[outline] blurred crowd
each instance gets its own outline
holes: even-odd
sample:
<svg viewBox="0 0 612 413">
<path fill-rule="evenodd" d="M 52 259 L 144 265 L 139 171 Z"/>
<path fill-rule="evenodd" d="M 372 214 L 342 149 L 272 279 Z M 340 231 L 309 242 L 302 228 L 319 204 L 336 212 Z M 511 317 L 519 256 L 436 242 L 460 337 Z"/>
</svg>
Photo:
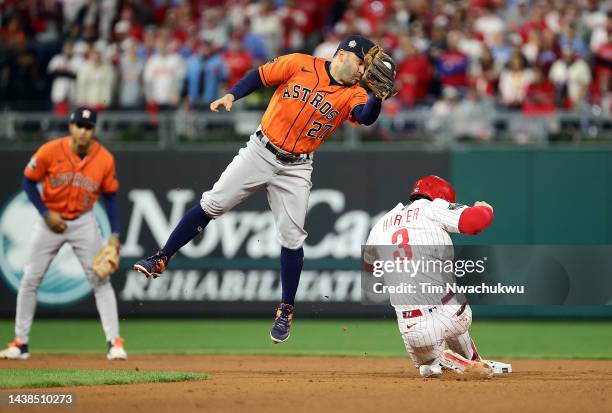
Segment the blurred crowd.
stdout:
<svg viewBox="0 0 612 413">
<path fill-rule="evenodd" d="M 577 111 L 596 108 L 608 114 L 612 106 L 612 1 L 587 0 L 358 0 L 332 1 L 320 0 L 228 0 L 3 0 L 0 5 L 0 105 L 17 109 L 51 108 L 58 114 L 66 114 L 72 105 L 85 104 L 101 109 L 164 109 L 205 107 L 250 70 L 275 56 L 299 51 L 330 59 L 343 36 L 356 33 L 367 35 L 391 52 L 397 63 L 397 96 L 384 107 L 389 115 L 409 108 L 430 107 L 439 117 L 459 109 L 469 115 L 490 107 L 542 117 L 561 110 Z"/>
</svg>

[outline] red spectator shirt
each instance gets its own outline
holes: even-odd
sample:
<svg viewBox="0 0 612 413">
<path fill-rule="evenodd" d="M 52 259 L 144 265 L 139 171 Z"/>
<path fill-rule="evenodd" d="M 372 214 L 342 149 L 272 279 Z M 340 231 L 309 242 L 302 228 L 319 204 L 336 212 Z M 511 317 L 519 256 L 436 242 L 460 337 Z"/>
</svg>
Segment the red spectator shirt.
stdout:
<svg viewBox="0 0 612 413">
<path fill-rule="evenodd" d="M 239 51 L 227 51 L 222 54 L 223 61 L 229 73 L 228 88 L 233 87 L 248 71 L 252 66 L 252 59 L 249 53 L 243 50 Z"/>
<path fill-rule="evenodd" d="M 539 116 L 551 114 L 555 112 L 555 87 L 547 78 L 541 84 L 530 84 L 527 89 L 522 109 L 524 114 L 530 116 Z"/>
<path fill-rule="evenodd" d="M 427 91 L 433 75 L 431 66 L 426 56 L 422 55 L 416 55 L 407 57 L 399 63 L 397 78 L 400 84 L 400 88 L 398 96 L 403 105 L 410 107 L 422 100 L 427 96 Z M 414 78 L 411 82 L 410 78 Z"/>
</svg>

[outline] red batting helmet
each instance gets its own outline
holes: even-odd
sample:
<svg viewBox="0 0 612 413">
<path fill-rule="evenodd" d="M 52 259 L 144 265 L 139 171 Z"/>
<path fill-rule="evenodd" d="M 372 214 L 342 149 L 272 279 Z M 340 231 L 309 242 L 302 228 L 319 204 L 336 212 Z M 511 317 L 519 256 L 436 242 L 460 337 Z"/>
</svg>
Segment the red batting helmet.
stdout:
<svg viewBox="0 0 612 413">
<path fill-rule="evenodd" d="M 419 179 L 415 183 L 411 191 L 411 197 L 415 195 L 423 195 L 433 200 L 437 198 L 443 199 L 451 203 L 455 202 L 455 191 L 449 182 L 435 175 L 430 175 Z"/>
</svg>

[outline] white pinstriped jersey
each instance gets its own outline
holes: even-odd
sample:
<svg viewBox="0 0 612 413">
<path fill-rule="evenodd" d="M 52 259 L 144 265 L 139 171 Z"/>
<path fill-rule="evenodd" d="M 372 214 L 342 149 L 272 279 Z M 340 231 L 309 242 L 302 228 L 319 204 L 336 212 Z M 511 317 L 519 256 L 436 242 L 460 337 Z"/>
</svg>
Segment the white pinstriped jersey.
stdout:
<svg viewBox="0 0 612 413">
<path fill-rule="evenodd" d="M 404 228 L 408 230 L 408 245 L 453 245 L 449 233 L 459 233 L 458 224 L 461 213 L 468 207 L 460 204 L 452 204 L 442 199 L 436 199 L 432 201 L 425 199 L 419 199 L 405 206 L 400 203 L 380 219 L 371 230 L 367 241 L 367 245 L 398 245 L 397 238 L 402 236 L 396 234 Z"/>
<path fill-rule="evenodd" d="M 453 281 L 454 274 L 434 266 L 433 262 L 443 262 L 453 259 L 454 254 L 452 241 L 449 233 L 458 233 L 459 220 L 462 212 L 468 207 L 460 204 L 452 204 L 442 199 L 436 199 L 432 201 L 425 199 L 419 199 L 407 205 L 400 203 L 385 215 L 375 224 L 370 233 L 366 244 L 374 247 L 364 249 L 364 260 L 371 265 L 375 260 L 392 261 L 397 257 L 402 258 L 407 257 L 415 263 L 420 260 L 422 265 L 410 278 L 406 278 L 406 273 L 385 273 L 385 282 L 389 285 L 395 285 L 407 281 L 415 285 L 422 282 L 443 286 Z M 391 304 L 417 307 L 423 305 L 436 305 L 445 302 L 446 294 L 429 293 L 420 295 L 396 293 L 390 295 Z M 425 267 L 427 261 L 432 266 Z M 391 248 L 386 246 L 398 246 L 398 248 Z M 459 298 L 455 296 L 453 303 Z"/>
</svg>

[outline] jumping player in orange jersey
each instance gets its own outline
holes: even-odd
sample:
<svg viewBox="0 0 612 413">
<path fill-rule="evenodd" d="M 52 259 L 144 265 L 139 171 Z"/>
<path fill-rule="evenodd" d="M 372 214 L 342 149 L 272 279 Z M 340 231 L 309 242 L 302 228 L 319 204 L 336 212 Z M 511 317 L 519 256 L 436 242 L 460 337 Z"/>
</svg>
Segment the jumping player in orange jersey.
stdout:
<svg viewBox="0 0 612 413">
<path fill-rule="evenodd" d="M 97 114 L 92 108 L 80 107 L 71 114 L 69 126 L 70 135 L 48 142 L 41 146 L 24 169 L 23 187 L 28 197 L 40 214 L 33 231 L 31 248 L 27 259 L 17 297 L 15 328 L 15 339 L 6 350 L 0 352 L 0 358 L 11 359 L 27 359 L 30 355 L 28 345 L 30 332 L 37 302 L 37 291 L 50 264 L 65 242 L 70 244 L 93 289 L 96 303 L 108 345 L 107 359 L 111 360 L 126 359 L 127 355 L 123 347 L 123 340 L 119 335 L 119 327 L 116 297 L 109 277 L 100 278 L 92 269 L 92 263 L 103 243 L 92 209 L 100 194 L 104 197 L 112 233 L 108 243 L 119 249 L 119 211 L 117 197 L 119 186 L 116 176 L 114 157 L 94 137 Z M 42 197 L 36 186 L 42 180 Z"/>
<path fill-rule="evenodd" d="M 187 212 L 170 236 L 165 246 L 154 255 L 136 262 L 134 269 L 154 278 L 163 272 L 172 256 L 199 233 L 211 220 L 220 216 L 261 188 L 265 188 L 279 234 L 281 270 L 282 300 L 275 313 L 275 321 L 269 335 L 274 343 L 284 342 L 289 338 L 295 298 L 304 259 L 302 246 L 307 235 L 304 225 L 310 191 L 314 152 L 346 119 L 353 124 L 371 125 L 377 118 L 381 109 L 381 101 L 372 93 L 368 94 L 359 84 L 365 70 L 363 57 L 375 44 L 363 36 L 350 36 L 342 41 L 331 62 L 305 54 L 294 54 L 283 56 L 263 65 L 240 80 L 226 95 L 211 103 L 210 108 L 215 113 L 221 108 L 230 111 L 234 101 L 262 87 L 277 87 L 275 92 L 257 129 L 210 190 L 203 193 L 200 203 Z"/>
</svg>

